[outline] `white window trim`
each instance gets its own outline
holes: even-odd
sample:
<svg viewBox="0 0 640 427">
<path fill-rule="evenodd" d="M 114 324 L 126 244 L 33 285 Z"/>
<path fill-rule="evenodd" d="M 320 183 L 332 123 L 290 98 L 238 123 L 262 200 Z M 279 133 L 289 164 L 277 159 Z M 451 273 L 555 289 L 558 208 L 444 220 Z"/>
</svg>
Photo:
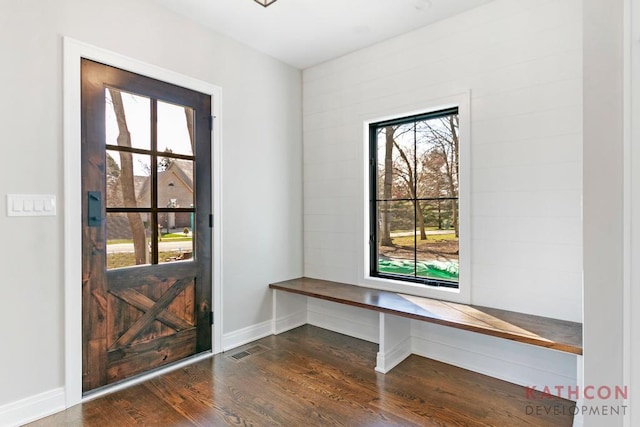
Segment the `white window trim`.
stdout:
<svg viewBox="0 0 640 427">
<path fill-rule="evenodd" d="M 467 304 L 471 303 L 471 175 L 470 158 L 471 154 L 470 109 L 470 91 L 460 94 L 425 102 L 423 107 L 418 110 L 404 112 L 365 120 L 363 124 L 363 184 L 362 188 L 363 218 L 361 253 L 360 257 L 361 263 L 359 282 L 360 286 L 445 300 Z M 459 127 L 459 235 L 459 285 L 458 289 L 442 287 L 432 287 L 420 284 L 385 278 L 374 277 L 370 275 L 369 237 L 370 232 L 369 197 L 370 192 L 369 173 L 369 125 L 373 123 L 437 111 L 453 107 L 458 107 Z"/>
</svg>

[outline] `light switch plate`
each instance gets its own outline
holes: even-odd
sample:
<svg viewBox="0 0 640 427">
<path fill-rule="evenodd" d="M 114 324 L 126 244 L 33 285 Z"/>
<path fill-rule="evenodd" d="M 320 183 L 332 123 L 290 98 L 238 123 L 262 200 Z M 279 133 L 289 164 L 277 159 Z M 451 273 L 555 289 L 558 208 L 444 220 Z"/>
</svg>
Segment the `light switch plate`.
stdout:
<svg viewBox="0 0 640 427">
<path fill-rule="evenodd" d="M 7 216 L 56 216 L 56 195 L 50 195 L 16 194 L 7 194 Z"/>
</svg>

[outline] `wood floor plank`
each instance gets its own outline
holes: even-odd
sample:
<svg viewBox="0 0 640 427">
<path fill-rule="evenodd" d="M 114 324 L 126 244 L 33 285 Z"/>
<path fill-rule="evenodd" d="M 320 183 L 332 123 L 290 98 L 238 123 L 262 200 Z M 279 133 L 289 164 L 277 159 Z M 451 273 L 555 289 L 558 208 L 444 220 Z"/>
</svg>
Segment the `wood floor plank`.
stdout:
<svg viewBox="0 0 640 427">
<path fill-rule="evenodd" d="M 314 359 L 313 355 L 303 355 L 299 353 L 284 352 L 283 356 L 276 360 L 268 359 L 271 381 L 277 388 L 290 390 L 296 398 L 307 402 L 306 406 L 310 411 L 309 418 L 321 420 L 327 420 L 333 425 L 349 425 L 344 423 L 344 419 L 349 419 L 349 415 L 355 412 L 360 414 L 361 421 L 368 425 L 378 424 L 385 420 L 387 425 L 404 425 L 399 419 L 393 422 L 394 417 L 382 417 L 380 411 L 375 411 L 369 404 L 372 395 L 371 390 L 348 376 L 348 372 Z M 325 416 L 321 418 L 318 411 L 321 407 Z"/>
<path fill-rule="evenodd" d="M 555 398 L 543 400 L 545 405 L 557 405 L 565 415 L 528 415 L 527 406 L 541 403 L 527 400 L 525 388 L 439 362 L 413 355 L 385 375 L 374 371 L 371 366 L 378 348 L 375 344 L 307 325 L 277 336 L 271 336 L 203 361 L 176 370 L 142 383 L 87 402 L 30 424 L 34 427 L 69 426 L 228 426 L 457 426 L 568 426 L 572 424 L 571 407 L 573 402 Z M 231 356 L 246 349 L 255 352 L 236 361 Z"/>
</svg>

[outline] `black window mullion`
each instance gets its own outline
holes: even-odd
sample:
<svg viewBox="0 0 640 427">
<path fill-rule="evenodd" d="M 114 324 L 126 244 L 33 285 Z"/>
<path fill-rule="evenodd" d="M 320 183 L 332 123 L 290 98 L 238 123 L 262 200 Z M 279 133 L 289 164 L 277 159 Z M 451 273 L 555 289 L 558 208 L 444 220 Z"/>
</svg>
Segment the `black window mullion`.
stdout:
<svg viewBox="0 0 640 427">
<path fill-rule="evenodd" d="M 417 273 L 417 240 L 418 242 L 417 230 L 416 232 L 419 223 L 418 219 L 418 215 L 421 214 L 418 210 L 418 183 L 417 160 L 417 125 L 414 121 L 413 128 L 414 139 L 413 143 L 414 153 L 414 164 L 413 171 L 414 177 L 413 181 L 414 186 L 413 191 L 414 201 L 413 199 L 414 209 L 414 225 L 413 229 L 414 233 L 414 277 L 418 278 Z"/>
<path fill-rule="evenodd" d="M 112 151 L 129 152 L 127 153 L 146 155 L 151 155 L 154 150 L 150 150 L 133 147 L 129 147 L 109 144 L 106 144 L 106 149 Z M 168 158 L 185 160 L 194 161 L 196 156 L 190 155 L 179 154 L 177 153 L 163 152 L 161 156 Z"/>
<path fill-rule="evenodd" d="M 410 123 L 416 123 L 419 121 L 424 121 L 437 118 L 458 114 L 458 108 L 456 107 L 451 108 L 430 113 L 422 114 L 396 119 L 375 123 L 374 126 L 379 129 L 383 127 L 390 126 L 400 125 Z"/>
<path fill-rule="evenodd" d="M 379 126 L 372 124 L 369 127 L 369 136 L 370 156 L 369 160 L 370 200 L 369 214 L 370 224 L 370 234 L 369 238 L 370 250 L 370 272 L 373 276 L 378 274 L 378 215 L 377 200 L 378 196 L 377 173 L 377 146 L 378 142 L 377 137 Z"/>
<path fill-rule="evenodd" d="M 150 150 L 137 148 L 133 147 L 129 147 L 117 145 L 106 144 L 106 150 L 122 152 L 126 152 L 134 154 L 148 155 L 151 153 Z"/>
<path fill-rule="evenodd" d="M 377 199 L 378 202 L 387 201 L 392 202 L 403 201 L 407 201 L 412 202 L 413 200 L 428 201 L 433 201 L 454 200 L 458 200 L 458 198 L 456 197 L 431 197 L 433 198 L 425 197 L 420 197 L 415 199 L 411 198 L 403 198 L 381 199 Z"/>
<path fill-rule="evenodd" d="M 130 208 L 122 207 L 124 208 L 116 207 L 107 207 L 106 210 L 107 213 L 149 213 L 151 212 L 150 208 Z"/>
<path fill-rule="evenodd" d="M 169 213 L 167 212 L 182 213 L 184 212 L 189 213 L 195 213 L 196 211 L 195 207 L 183 208 L 177 207 L 179 208 L 167 208 L 160 207 L 156 208 L 156 211 L 160 213 Z"/>
<path fill-rule="evenodd" d="M 151 264 L 158 264 L 159 256 L 159 243 L 158 196 L 157 155 L 157 99 L 151 99 L 151 112 L 150 116 L 151 138 L 151 198 L 152 221 L 152 257 Z"/>
</svg>

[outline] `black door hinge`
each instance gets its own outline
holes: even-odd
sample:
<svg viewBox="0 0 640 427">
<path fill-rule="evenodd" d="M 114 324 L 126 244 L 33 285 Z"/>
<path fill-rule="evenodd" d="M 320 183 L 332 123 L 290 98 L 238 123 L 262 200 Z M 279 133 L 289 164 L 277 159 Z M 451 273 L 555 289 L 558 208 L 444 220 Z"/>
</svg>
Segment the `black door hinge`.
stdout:
<svg viewBox="0 0 640 427">
<path fill-rule="evenodd" d="M 210 131 L 213 130 L 213 122 L 214 116 L 209 116 L 208 121 L 209 129 Z"/>
<path fill-rule="evenodd" d="M 214 313 L 212 310 L 210 313 L 210 324 L 213 325 L 214 323 Z"/>
<path fill-rule="evenodd" d="M 209 214 L 209 227 L 212 228 L 213 228 L 213 214 Z"/>
</svg>

